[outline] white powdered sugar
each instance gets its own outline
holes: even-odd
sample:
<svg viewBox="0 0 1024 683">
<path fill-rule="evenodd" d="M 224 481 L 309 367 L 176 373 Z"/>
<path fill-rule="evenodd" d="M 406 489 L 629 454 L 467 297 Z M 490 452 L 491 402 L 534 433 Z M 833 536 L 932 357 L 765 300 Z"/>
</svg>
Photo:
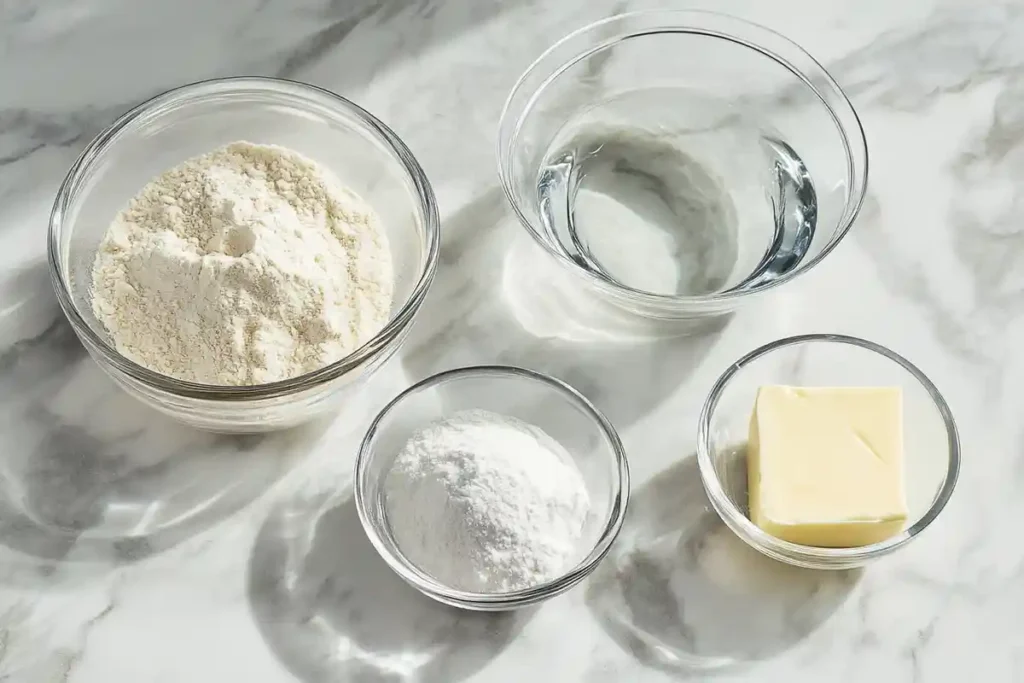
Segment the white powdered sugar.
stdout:
<svg viewBox="0 0 1024 683">
<path fill-rule="evenodd" d="M 393 270 L 387 240 L 371 207 L 319 165 L 286 148 L 236 142 L 172 168 L 147 184 L 113 220 L 98 250 L 92 273 L 93 312 L 108 331 L 119 352 L 144 366 L 179 379 L 213 385 L 253 385 L 294 377 L 322 367 L 345 356 L 372 338 L 389 320 L 393 291 Z"/>
<path fill-rule="evenodd" d="M 522 589 L 554 579 L 570 569 L 582 556 L 580 542 L 591 506 L 583 477 L 564 448 L 540 429 L 516 419 L 481 410 L 471 410 L 429 425 L 415 433 L 397 456 L 384 483 L 385 512 L 397 545 L 411 562 L 446 586 L 470 592 L 504 592 Z"/>
</svg>

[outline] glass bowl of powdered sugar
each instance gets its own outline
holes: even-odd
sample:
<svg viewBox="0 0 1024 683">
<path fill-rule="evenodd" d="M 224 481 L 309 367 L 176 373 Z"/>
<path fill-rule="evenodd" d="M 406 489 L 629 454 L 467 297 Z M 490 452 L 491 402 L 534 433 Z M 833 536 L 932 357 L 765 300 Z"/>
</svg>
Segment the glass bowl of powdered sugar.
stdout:
<svg viewBox="0 0 1024 683">
<path fill-rule="evenodd" d="M 58 193 L 50 221 L 48 258 L 58 302 L 90 355 L 126 391 L 147 404 L 193 426 L 221 432 L 257 432 L 289 427 L 336 409 L 401 346 L 433 278 L 438 258 L 439 224 L 434 195 L 418 163 L 400 139 L 374 116 L 340 96 L 308 85 L 276 79 L 234 78 L 195 83 L 159 95 L 122 116 L 91 142 L 69 172 Z"/>
<path fill-rule="evenodd" d="M 621 527 L 628 499 L 629 473 L 623 446 L 611 424 L 583 395 L 561 381 L 529 370 L 502 366 L 460 368 L 435 375 L 404 391 L 380 412 L 364 438 L 356 464 L 355 501 L 364 529 L 376 549 L 398 575 L 428 596 L 455 607 L 487 611 L 508 610 L 535 604 L 571 589 L 589 575 L 604 558 Z"/>
</svg>

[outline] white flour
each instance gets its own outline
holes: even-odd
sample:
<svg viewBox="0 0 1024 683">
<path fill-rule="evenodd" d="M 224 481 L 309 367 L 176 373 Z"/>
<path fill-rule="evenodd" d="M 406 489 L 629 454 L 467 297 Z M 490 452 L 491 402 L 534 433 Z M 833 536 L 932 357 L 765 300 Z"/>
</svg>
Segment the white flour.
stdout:
<svg viewBox="0 0 1024 683">
<path fill-rule="evenodd" d="M 590 506 L 584 480 L 564 449 L 543 431 L 522 421 L 481 410 L 461 412 L 449 419 L 431 424 L 414 434 L 397 457 L 384 483 L 385 508 L 396 543 L 411 562 L 446 586 L 472 592 L 504 592 L 521 589 L 559 577 L 582 557 L 580 541 Z"/>
<path fill-rule="evenodd" d="M 115 218 L 100 246 L 93 268 L 93 310 L 122 354 L 151 369 L 184 380 L 217 385 L 250 385 L 285 379 L 316 370 L 351 353 L 378 332 L 389 319 L 393 290 L 393 273 L 389 247 L 373 210 L 325 169 L 289 149 L 238 142 L 178 165 L 148 183 Z"/>
</svg>

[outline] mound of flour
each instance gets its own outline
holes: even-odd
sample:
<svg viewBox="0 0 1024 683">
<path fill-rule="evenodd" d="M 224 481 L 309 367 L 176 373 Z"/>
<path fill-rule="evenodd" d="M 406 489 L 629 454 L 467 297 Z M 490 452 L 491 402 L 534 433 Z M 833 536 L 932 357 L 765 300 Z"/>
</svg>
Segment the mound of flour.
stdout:
<svg viewBox="0 0 1024 683">
<path fill-rule="evenodd" d="M 351 353 L 375 335 L 388 322 L 393 294 L 393 269 L 387 241 L 373 210 L 325 169 L 287 148 L 236 142 L 178 165 L 149 182 L 112 221 L 98 251 L 92 273 L 92 309 L 121 353 L 152 370 L 183 380 L 216 385 L 251 385 L 285 379 L 316 370 Z"/>
</svg>

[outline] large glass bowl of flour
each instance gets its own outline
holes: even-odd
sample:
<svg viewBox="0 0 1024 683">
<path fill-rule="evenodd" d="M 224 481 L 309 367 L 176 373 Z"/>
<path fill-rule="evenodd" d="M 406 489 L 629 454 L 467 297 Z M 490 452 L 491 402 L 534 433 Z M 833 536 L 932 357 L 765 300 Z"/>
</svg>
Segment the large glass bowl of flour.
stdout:
<svg viewBox="0 0 1024 683">
<path fill-rule="evenodd" d="M 403 343 L 434 276 L 439 249 L 439 219 L 433 192 L 417 161 L 403 142 L 379 120 L 346 99 L 312 86 L 277 79 L 231 78 L 196 83 L 164 93 L 129 111 L 94 139 L 72 167 L 58 193 L 50 219 L 48 253 L 52 279 L 60 306 L 92 358 L 126 391 L 143 402 L 183 422 L 207 430 L 238 433 L 267 431 L 293 426 L 338 409 Z M 390 251 L 393 274 L 393 301 L 388 321 L 374 336 L 348 355 L 304 374 L 267 383 L 236 386 L 190 382 L 158 372 L 121 354 L 93 309 L 92 272 L 98 249 L 115 216 L 150 179 L 187 160 L 242 140 L 261 145 L 275 145 L 296 151 L 331 172 L 376 212 Z"/>
<path fill-rule="evenodd" d="M 562 381 L 527 369 L 505 366 L 477 366 L 446 371 L 426 379 L 404 391 L 380 412 L 365 435 L 355 466 L 355 504 L 366 534 L 381 556 L 400 577 L 426 595 L 445 604 L 476 611 L 501 611 L 521 608 L 541 602 L 571 589 L 592 573 L 607 554 L 622 526 L 629 496 L 629 471 L 624 448 L 613 426 L 587 398 Z M 589 504 L 582 529 L 567 563 L 549 579 L 504 591 L 457 587 L 416 561 L 401 540 L 408 530 L 437 520 L 426 508 L 413 509 L 425 499 L 413 497 L 410 505 L 395 506 L 389 497 L 402 494 L 390 478 L 408 444 L 424 427 L 482 413 L 529 428 L 534 435 L 553 440 L 564 463 L 581 477 Z M 481 544 L 480 554 L 488 558 L 524 550 L 511 539 L 516 535 L 508 524 L 490 528 L 511 532 L 491 537 L 495 545 Z M 500 482 L 485 477 L 485 464 L 478 460 L 479 467 L 458 471 L 454 478 L 466 478 L 482 485 L 446 492 L 454 497 L 480 491 Z M 481 506 L 452 503 L 447 514 L 468 514 L 467 528 L 486 528 Z M 486 568 L 470 562 L 465 547 L 439 540 L 437 553 L 451 553 L 450 562 L 462 562 L 467 571 L 472 563 L 489 574 L 491 561 Z M 551 467 L 532 471 L 549 494 L 560 487 L 550 478 L 559 473 Z M 527 456 L 525 445 L 506 430 L 495 430 L 495 438 L 508 438 L 523 461 L 538 464 Z M 525 515 L 531 513 L 505 499 L 500 506 L 524 516 L 516 521 L 529 525 Z M 524 487 L 518 486 L 503 493 L 528 496 Z M 469 445 L 456 440 L 449 455 Z M 569 520 L 566 516 L 552 520 L 553 527 Z M 493 503 L 496 497 L 487 495 L 487 503 Z M 507 562 L 496 560 L 495 565 L 507 566 Z M 446 468 L 454 463 L 444 458 Z"/>
</svg>

